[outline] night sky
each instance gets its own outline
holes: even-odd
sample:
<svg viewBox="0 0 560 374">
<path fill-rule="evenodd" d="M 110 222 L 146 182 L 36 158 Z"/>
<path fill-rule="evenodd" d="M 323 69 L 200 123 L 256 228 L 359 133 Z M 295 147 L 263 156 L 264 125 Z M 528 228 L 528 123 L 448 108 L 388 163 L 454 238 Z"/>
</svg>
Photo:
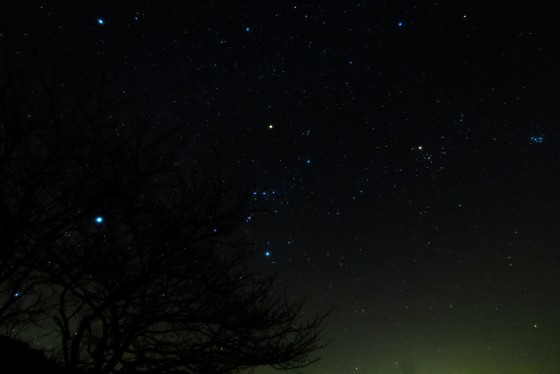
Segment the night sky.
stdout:
<svg viewBox="0 0 560 374">
<path fill-rule="evenodd" d="M 255 206 L 268 212 L 254 215 L 243 231 L 260 245 L 254 267 L 260 271 L 279 273 L 279 285 L 293 300 L 307 295 L 307 314 L 334 309 L 323 333 L 331 344 L 319 353 L 321 361 L 301 373 L 560 373 L 560 346 L 560 6 L 551 0 L 548 4 L 454 1 L 223 1 L 52 1 L 2 1 L 0 35 L 41 40 L 62 55 L 73 55 L 105 71 L 120 96 L 147 100 L 155 125 L 166 129 L 179 124 L 191 130 L 193 145 L 217 150 L 233 169 L 239 169 Z"/>
</svg>

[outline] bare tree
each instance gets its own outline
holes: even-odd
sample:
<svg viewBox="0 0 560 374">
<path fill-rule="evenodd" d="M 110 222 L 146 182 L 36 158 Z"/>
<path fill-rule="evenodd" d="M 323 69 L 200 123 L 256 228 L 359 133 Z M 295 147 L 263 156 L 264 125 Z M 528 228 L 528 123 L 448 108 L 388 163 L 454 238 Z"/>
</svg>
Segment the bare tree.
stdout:
<svg viewBox="0 0 560 374">
<path fill-rule="evenodd" d="M 37 259 L 49 256 L 48 248 L 62 236 L 94 215 L 98 206 L 114 198 L 116 191 L 143 184 L 145 180 L 163 170 L 170 160 L 171 149 L 161 152 L 157 149 L 165 135 L 159 135 L 149 141 L 146 135 L 149 129 L 148 123 L 135 120 L 135 131 L 127 131 L 117 114 L 121 112 L 123 103 L 109 98 L 102 80 L 87 80 L 69 69 L 58 71 L 58 65 L 43 56 L 26 54 L 2 44 L 0 66 L 0 320 L 3 325 L 14 324 L 13 328 L 35 320 L 45 303 L 41 293 L 32 291 L 44 281 L 44 276 L 34 265 Z"/>
<path fill-rule="evenodd" d="M 319 328 L 323 317 L 316 317 L 310 322 L 301 322 L 302 304 L 290 304 L 281 295 L 274 292 L 274 277 L 261 277 L 244 267 L 248 254 L 234 234 L 244 217 L 243 206 L 228 184 L 218 175 L 200 174 L 187 181 L 176 176 L 175 180 L 164 179 L 165 187 L 158 187 L 155 195 L 129 192 L 129 197 L 108 209 L 105 223 L 90 232 L 74 232 L 69 246 L 64 246 L 58 264 L 66 270 L 53 272 L 53 290 L 58 295 L 60 306 L 56 314 L 57 332 L 62 338 L 64 363 L 70 367 L 90 368 L 100 372 L 117 370 L 162 373 L 226 373 L 259 365 L 272 365 L 282 369 L 304 366 L 312 362 L 308 355 L 319 347 Z M 69 260 L 66 253 L 74 253 Z"/>
<path fill-rule="evenodd" d="M 274 288 L 274 277 L 255 274 L 246 266 L 252 248 L 243 238 L 241 228 L 248 214 L 244 190 L 215 163 L 207 167 L 203 157 L 190 155 L 188 139 L 182 132 L 155 129 L 149 115 L 140 115 L 117 100 L 110 100 L 105 85 L 85 80 L 64 68 L 62 75 L 56 70 L 57 64 L 38 59 L 31 62 L 17 57 L 15 61 L 6 58 L 0 85 L 0 323 L 16 331 L 31 322 L 40 322 L 43 332 L 59 342 L 60 362 L 67 367 L 101 372 L 194 373 L 230 373 L 260 365 L 268 365 L 278 368 L 295 368 L 308 365 L 316 360 L 310 354 L 321 347 L 320 332 L 325 315 L 303 318 L 303 303 L 291 303 Z"/>
</svg>

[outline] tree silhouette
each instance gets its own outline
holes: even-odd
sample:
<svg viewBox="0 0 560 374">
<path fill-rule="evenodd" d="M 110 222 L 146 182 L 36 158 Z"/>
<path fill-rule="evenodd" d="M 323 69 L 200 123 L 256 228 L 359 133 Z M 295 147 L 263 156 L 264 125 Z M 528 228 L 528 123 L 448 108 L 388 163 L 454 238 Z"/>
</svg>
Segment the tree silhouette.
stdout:
<svg viewBox="0 0 560 374">
<path fill-rule="evenodd" d="M 263 364 L 270 364 L 280 367 L 296 367 L 309 363 L 307 353 L 317 348 L 317 329 L 320 319 L 300 325 L 301 304 L 291 305 L 273 293 L 273 278 L 259 276 L 242 267 L 247 255 L 227 241 L 242 217 L 238 204 L 231 204 L 228 188 L 213 181 L 209 183 L 205 176 L 200 191 L 178 183 L 162 196 L 134 196 L 111 209 L 103 226 L 89 233 L 72 233 L 80 240 L 72 240 L 68 250 L 79 248 L 79 254 L 66 260 L 64 254 L 57 262 L 70 271 L 58 272 L 53 290 L 59 295 L 60 307 L 56 318 L 62 339 L 65 363 L 69 366 L 91 367 L 107 373 L 115 368 L 153 372 L 190 372 L 221 373 Z"/>
<path fill-rule="evenodd" d="M 184 131 L 157 129 L 150 115 L 142 115 L 111 97 L 101 79 L 88 80 L 66 68 L 59 73 L 59 63 L 47 62 L 40 55 L 32 58 L 6 53 L 0 84 L 0 298 L 0 321 L 9 333 L 15 334 L 32 322 L 40 325 L 39 330 L 60 346 L 59 361 L 68 369 L 92 370 L 100 373 L 121 372 L 170 373 L 230 373 L 259 365 L 287 368 L 303 367 L 315 361 L 310 354 L 321 347 L 320 332 L 325 315 L 318 315 L 307 321 L 303 320 L 303 303 L 289 303 L 274 287 L 274 277 L 253 273 L 246 264 L 253 248 L 243 239 L 241 227 L 249 213 L 243 191 L 237 182 L 216 163 L 208 163 L 205 157 L 193 157 Z"/>
<path fill-rule="evenodd" d="M 109 98 L 105 91 L 104 81 L 84 79 L 82 75 L 67 70 L 59 71 L 57 65 L 44 56 L 20 53 L 19 48 L 3 43 L 0 65 L 0 216 L 0 322 L 3 327 L 10 326 L 9 332 L 37 319 L 45 306 L 44 292 L 35 292 L 44 283 L 46 274 L 39 269 L 38 264 L 48 262 L 53 247 L 61 238 L 93 217 L 99 205 L 115 198 L 116 194 L 133 186 L 140 187 L 148 179 L 166 168 L 175 149 L 163 149 L 157 147 L 171 147 L 175 144 L 164 144 L 164 138 L 170 134 L 161 134 L 148 139 L 149 122 L 136 120 L 133 130 L 114 115 L 122 110 L 123 102 Z"/>
</svg>

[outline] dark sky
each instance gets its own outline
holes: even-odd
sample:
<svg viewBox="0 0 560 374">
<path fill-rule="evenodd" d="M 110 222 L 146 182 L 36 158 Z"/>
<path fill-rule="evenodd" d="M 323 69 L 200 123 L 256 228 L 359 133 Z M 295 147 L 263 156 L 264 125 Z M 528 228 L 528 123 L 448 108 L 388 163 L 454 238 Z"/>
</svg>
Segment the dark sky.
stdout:
<svg viewBox="0 0 560 374">
<path fill-rule="evenodd" d="M 1 38 L 12 32 L 47 41 L 63 54 L 74 54 L 107 72 L 120 95 L 146 97 L 159 127 L 187 125 L 195 136 L 193 141 L 217 148 L 231 163 L 242 169 L 257 206 L 264 206 L 270 213 L 257 215 L 245 230 L 263 246 L 257 266 L 262 271 L 279 273 L 281 285 L 294 298 L 308 294 L 308 313 L 335 308 L 324 333 L 332 342 L 321 354 L 322 360 L 302 373 L 560 373 L 560 21 L 560 5 L 509 2 L 433 1 L 111 1 L 3 1 Z"/>
</svg>

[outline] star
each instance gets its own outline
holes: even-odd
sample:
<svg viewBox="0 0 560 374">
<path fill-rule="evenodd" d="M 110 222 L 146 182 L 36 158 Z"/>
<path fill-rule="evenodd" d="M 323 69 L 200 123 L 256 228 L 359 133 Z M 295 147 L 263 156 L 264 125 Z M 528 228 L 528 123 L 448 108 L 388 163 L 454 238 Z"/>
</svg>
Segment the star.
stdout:
<svg viewBox="0 0 560 374">
<path fill-rule="evenodd" d="M 245 29 L 246 32 L 250 32 L 250 30 L 251 30 L 249 26 L 246 26 Z"/>
<path fill-rule="evenodd" d="M 311 160 L 309 159 L 307 159 L 306 162 L 307 165 L 310 165 L 311 164 Z"/>
<path fill-rule="evenodd" d="M 104 218 L 101 216 L 97 216 L 95 219 L 95 223 L 100 224 L 104 222 Z"/>
<path fill-rule="evenodd" d="M 397 23 L 397 27 L 402 28 L 404 26 L 404 22 L 402 21 L 398 21 Z"/>
<path fill-rule="evenodd" d="M 274 127 L 274 126 L 272 123 L 268 125 L 269 130 L 270 129 L 273 129 Z"/>
<path fill-rule="evenodd" d="M 268 251 L 266 251 L 265 254 L 266 257 L 268 257 L 272 254 Z"/>
</svg>

